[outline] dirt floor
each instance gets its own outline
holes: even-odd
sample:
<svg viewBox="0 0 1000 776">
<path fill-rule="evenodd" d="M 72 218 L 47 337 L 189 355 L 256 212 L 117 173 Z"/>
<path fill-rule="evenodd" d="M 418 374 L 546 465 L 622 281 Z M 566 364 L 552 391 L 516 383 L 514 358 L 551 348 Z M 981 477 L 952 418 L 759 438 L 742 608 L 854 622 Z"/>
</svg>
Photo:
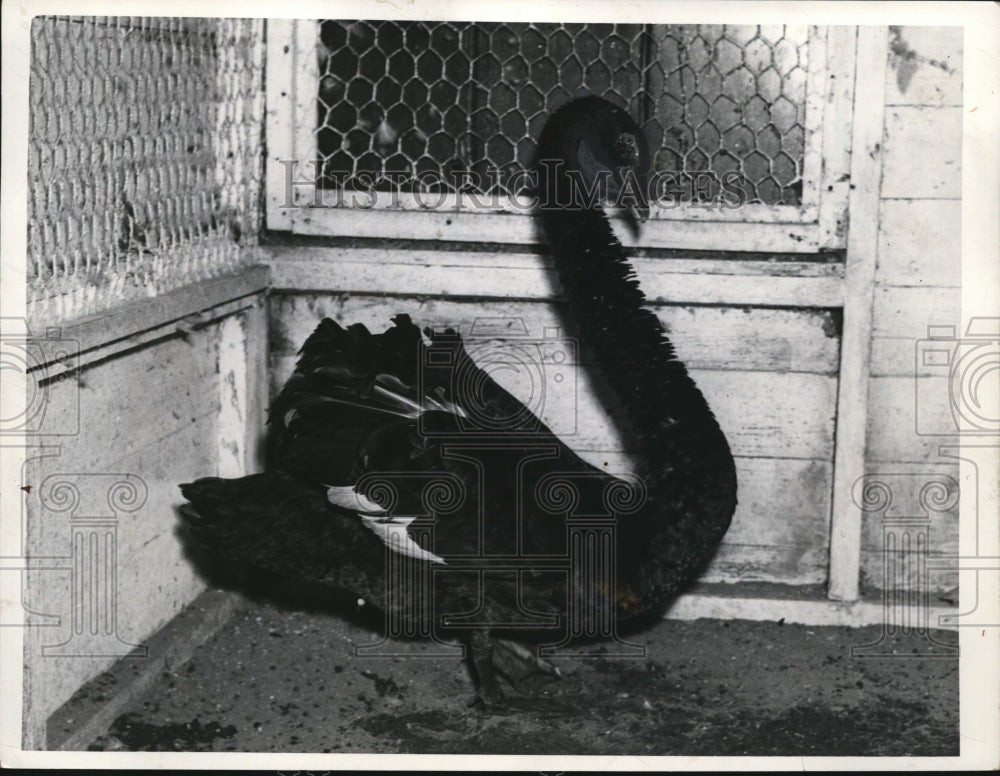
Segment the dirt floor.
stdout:
<svg viewBox="0 0 1000 776">
<path fill-rule="evenodd" d="M 485 711 L 466 707 L 474 688 L 467 669 L 458 657 L 430 656 L 436 647 L 429 643 L 391 642 L 389 657 L 355 657 L 354 646 L 378 642 L 377 633 L 329 613 L 288 609 L 274 602 L 256 602 L 243 608 L 185 664 L 162 674 L 146 694 L 116 720 L 110 732 L 90 745 L 91 750 L 535 754 L 771 755 L 958 755 L 958 658 L 929 656 L 941 651 L 917 635 L 891 637 L 882 646 L 892 657 L 871 659 L 851 658 L 851 646 L 879 641 L 882 628 L 809 627 L 771 622 L 666 620 L 629 639 L 647 647 L 644 659 L 594 657 L 559 660 L 563 678 L 533 678 L 509 690 L 506 708 Z M 939 643 L 958 644 L 955 633 L 933 632 Z"/>
</svg>

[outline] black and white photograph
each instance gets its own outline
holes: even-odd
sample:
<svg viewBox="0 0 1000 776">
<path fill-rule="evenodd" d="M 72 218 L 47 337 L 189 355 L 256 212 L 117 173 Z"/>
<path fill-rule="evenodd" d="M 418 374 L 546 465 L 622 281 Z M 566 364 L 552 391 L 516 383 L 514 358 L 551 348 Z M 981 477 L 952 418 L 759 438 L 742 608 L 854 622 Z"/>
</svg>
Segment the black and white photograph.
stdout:
<svg viewBox="0 0 1000 776">
<path fill-rule="evenodd" d="M 112 4 L 19 2 L 3 4 L 3 247 L 0 316 L 0 651 L 0 758 L 6 767 L 301 769 L 611 770 L 1000 768 L 1000 463 L 1000 100 L 1000 9 L 990 3 L 405 2 L 160 4 L 128 0 Z"/>
</svg>

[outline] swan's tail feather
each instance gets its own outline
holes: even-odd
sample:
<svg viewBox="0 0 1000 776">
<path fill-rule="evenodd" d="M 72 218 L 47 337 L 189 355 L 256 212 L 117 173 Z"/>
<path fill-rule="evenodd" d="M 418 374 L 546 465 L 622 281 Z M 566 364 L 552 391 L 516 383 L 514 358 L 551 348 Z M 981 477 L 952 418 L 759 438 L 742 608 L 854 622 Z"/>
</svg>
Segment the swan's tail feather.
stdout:
<svg viewBox="0 0 1000 776">
<path fill-rule="evenodd" d="M 200 544 L 222 556 L 291 577 L 335 584 L 343 583 L 353 567 L 371 563 L 373 568 L 379 568 L 383 554 L 377 542 L 373 542 L 356 516 L 330 506 L 323 489 L 309 486 L 293 476 L 280 472 L 270 472 L 232 480 L 210 477 L 179 485 L 189 503 L 182 505 L 179 511 L 190 535 Z"/>
</svg>

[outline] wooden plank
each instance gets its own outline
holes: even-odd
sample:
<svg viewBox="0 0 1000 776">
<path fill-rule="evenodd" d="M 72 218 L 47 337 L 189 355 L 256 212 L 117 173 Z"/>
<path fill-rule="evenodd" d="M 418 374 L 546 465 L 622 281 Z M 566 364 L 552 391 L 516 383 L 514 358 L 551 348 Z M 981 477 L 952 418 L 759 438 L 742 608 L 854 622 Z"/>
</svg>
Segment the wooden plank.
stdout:
<svg viewBox="0 0 1000 776">
<path fill-rule="evenodd" d="M 818 214 L 824 189 L 823 180 L 823 147 L 826 133 L 819 130 L 833 116 L 828 114 L 831 108 L 826 82 L 837 67 L 835 60 L 840 50 L 835 44 L 832 50 L 827 46 L 831 35 L 828 26 L 810 25 L 808 29 L 808 57 L 816 66 L 806 68 L 805 113 L 804 119 L 805 141 L 801 166 L 802 187 L 801 192 L 802 207 Z M 850 57 L 843 57 L 850 63 Z"/>
<path fill-rule="evenodd" d="M 884 589 L 885 569 L 884 564 L 889 561 L 893 570 L 890 577 L 899 586 L 893 589 L 901 589 L 914 592 L 925 591 L 930 594 L 929 600 L 933 604 L 942 602 L 941 593 L 950 593 L 948 599 L 955 600 L 960 582 L 960 573 L 952 569 L 934 568 L 928 569 L 925 574 L 920 572 L 921 565 L 914 554 L 901 555 L 896 554 L 888 556 L 880 550 L 861 549 L 861 583 L 866 591 L 880 591 Z M 907 573 L 905 577 L 899 577 L 899 569 L 906 569 Z"/>
<path fill-rule="evenodd" d="M 825 581 L 826 553 L 829 542 L 829 506 L 832 481 L 832 465 L 826 461 L 736 457 L 739 488 L 739 502 L 733 523 L 725 539 L 726 544 L 759 547 L 779 547 L 797 551 L 816 550 L 821 554 Z M 786 562 L 783 566 L 786 570 L 794 568 L 794 563 Z"/>
<path fill-rule="evenodd" d="M 297 206 L 308 209 L 333 209 L 358 213 L 473 213 L 480 215 L 532 216 L 538 207 L 538 200 L 532 196 L 495 191 L 489 195 L 446 191 L 429 192 L 379 191 L 360 189 L 315 189 L 302 185 L 295 187 L 291 200 Z M 717 203 L 701 204 L 684 202 L 664 197 L 651 199 L 649 218 L 643 228 L 660 229 L 662 224 L 672 225 L 685 222 L 698 222 L 707 225 L 719 223 L 789 224 L 810 224 L 817 220 L 816 204 L 798 206 L 746 203 L 741 205 Z M 670 172 L 656 173 L 649 182 L 649 191 L 652 196 L 662 189 L 664 183 L 673 184 Z M 629 218 L 625 209 L 608 205 L 604 208 L 610 220 L 617 226 Z M 624 240 L 642 243 L 626 230 Z M 300 171 L 304 181 L 308 169 L 304 167 Z"/>
<path fill-rule="evenodd" d="M 955 326 L 960 336 L 962 332 L 958 326 L 960 319 L 960 289 L 953 288 L 879 286 L 875 289 L 873 297 L 873 332 L 876 337 L 900 337 L 914 341 L 927 336 L 929 326 Z"/>
<path fill-rule="evenodd" d="M 858 58 L 855 91 L 855 118 L 852 139 L 851 179 L 853 183 L 848 210 L 852 217 L 848 236 L 841 366 L 837 409 L 835 468 L 831 522 L 831 538 L 829 594 L 832 599 L 857 600 L 860 544 L 860 512 L 851 499 L 851 490 L 856 479 L 863 474 L 865 458 L 872 306 L 878 233 L 877 215 L 882 176 L 886 33 L 885 27 L 860 27 L 858 33 Z"/>
<path fill-rule="evenodd" d="M 828 563 L 830 494 L 832 485 L 832 467 L 829 462 L 736 457 L 739 488 L 739 501 L 734 519 L 718 553 L 701 578 L 705 582 L 741 583 L 751 581 L 762 581 L 801 585 L 823 583 L 827 580 Z"/>
<path fill-rule="evenodd" d="M 895 106 L 887 110 L 885 134 L 885 159 L 882 190 L 882 198 L 919 199 L 961 199 L 962 175 L 962 107 Z"/>
<path fill-rule="evenodd" d="M 679 597 L 664 616 L 669 619 L 690 620 L 702 618 L 747 620 L 752 621 L 777 621 L 816 626 L 860 627 L 885 623 L 886 607 L 880 602 L 862 601 L 850 602 L 776 599 L 768 598 L 747 598 L 724 595 L 704 595 L 692 594 Z M 911 616 L 910 622 L 920 622 L 925 617 L 935 627 L 944 627 L 945 618 L 954 617 L 955 608 L 941 605 L 915 612 Z"/>
<path fill-rule="evenodd" d="M 835 379 L 819 375 L 713 371 L 699 372 L 692 370 L 692 376 L 706 396 L 730 442 L 734 455 L 764 457 L 829 460 L 833 452 L 834 422 L 837 388 Z"/>
<path fill-rule="evenodd" d="M 797 372 L 836 374 L 839 368 L 839 342 L 828 311 L 686 306 L 654 306 L 655 311 L 668 330 L 681 360 L 690 367 L 700 369 Z M 275 355 L 293 355 L 323 317 L 328 316 L 345 325 L 360 322 L 376 333 L 389 327 L 392 316 L 407 312 L 418 326 L 453 327 L 468 336 L 477 319 L 511 319 L 520 322 L 529 337 L 541 338 L 545 332 L 560 328 L 563 336 L 573 336 L 565 305 L 546 302 L 522 302 L 458 301 L 447 299 L 384 298 L 379 296 L 311 294 L 307 295 L 275 295 L 272 299 Z"/>
<path fill-rule="evenodd" d="M 311 249 L 299 251 L 286 250 L 272 251 L 271 269 L 275 290 L 325 291 L 416 296 L 541 299 L 558 298 L 558 281 L 548 259 L 528 254 L 377 251 L 368 254 L 357 251 Z M 645 259 L 639 258 L 632 262 L 649 302 L 838 308 L 843 302 L 842 266 L 836 264 L 765 262 Z"/>
<path fill-rule="evenodd" d="M 880 216 L 877 279 L 880 284 L 899 286 L 926 286 L 958 288 L 961 284 L 961 250 L 962 204 L 961 200 L 883 200 L 880 204 Z"/>
<path fill-rule="evenodd" d="M 28 495 L 30 539 L 27 550 L 34 557 L 62 558 L 66 571 L 27 571 L 24 576 L 25 605 L 31 609 L 61 616 L 58 627 L 26 629 L 30 647 L 25 653 L 33 686 L 40 689 L 32 697 L 32 715 L 44 720 L 83 683 L 113 663 L 114 657 L 76 657 L 58 660 L 45 657 L 41 648 L 69 641 L 72 632 L 74 604 L 71 598 L 68 569 L 71 531 L 68 512 L 44 509 L 45 478 L 55 474 L 61 481 L 76 485 L 80 496 L 77 515 L 112 515 L 107 487 L 120 477 L 109 479 L 108 474 L 127 474 L 141 482 L 146 501 L 134 504 L 134 511 L 117 513 L 116 550 L 116 632 L 126 643 L 139 644 L 205 588 L 176 534 L 177 483 L 215 470 L 214 415 L 180 427 L 153 443 L 133 446 L 124 455 L 115 455 L 113 450 L 102 450 L 104 461 L 95 460 L 95 451 L 86 443 L 63 449 L 62 454 L 39 461 L 32 468 L 33 497 Z M 150 424 L 148 417 L 128 417 L 133 429 Z"/>
<path fill-rule="evenodd" d="M 295 22 L 284 19 L 268 19 L 266 23 L 267 48 L 265 82 L 267 86 L 265 91 L 266 107 L 265 125 L 267 158 L 266 165 L 266 227 L 271 230 L 290 230 L 292 223 L 289 210 L 285 209 L 287 193 L 286 176 L 279 173 L 287 168 L 281 163 L 295 160 L 294 149 L 294 97 L 295 73 L 293 35 Z"/>
<path fill-rule="evenodd" d="M 148 490 L 147 502 L 140 511 L 119 520 L 117 577 L 121 594 L 118 601 L 119 620 L 130 641 L 138 642 L 166 622 L 204 588 L 203 569 L 194 564 L 175 510 L 184 500 L 178 487 L 180 483 L 215 474 L 217 470 L 216 422 L 211 416 L 178 429 L 155 444 L 135 450 L 103 467 L 115 471 L 132 472 L 141 476 Z M 149 601 L 154 598 L 158 605 L 150 611 Z"/>
<path fill-rule="evenodd" d="M 815 88 L 825 89 L 825 104 L 822 127 L 818 133 L 822 143 L 821 157 L 818 161 L 822 169 L 819 218 L 820 240 L 824 246 L 842 248 L 846 244 L 847 222 L 847 206 L 850 189 L 851 128 L 854 115 L 854 103 L 857 27 L 836 25 L 826 29 L 829 37 L 826 68 L 809 67 L 809 77 L 819 80 Z M 823 61 L 810 55 L 813 62 Z"/>
<path fill-rule="evenodd" d="M 734 455 L 751 457 L 829 460 L 832 455 L 836 382 L 835 378 L 814 374 L 692 370 L 691 374 L 706 397 L 728 438 Z M 504 369 L 494 373 L 495 379 L 540 417 L 574 450 L 621 450 L 629 448 L 615 424 L 614 416 L 595 397 L 593 387 L 597 378 L 585 371 L 567 370 L 574 377 L 559 384 L 545 383 L 543 394 L 537 386 L 541 383 L 527 369 L 517 373 Z M 278 390 L 294 367 L 295 356 L 273 356 L 271 363 L 273 377 L 272 390 Z"/>
<path fill-rule="evenodd" d="M 929 340 L 925 328 L 924 336 L 902 337 L 893 338 L 885 337 L 873 338 L 871 375 L 877 377 L 892 376 L 923 380 L 930 378 L 943 378 L 947 373 L 947 368 L 942 368 L 940 360 L 935 358 L 924 358 L 924 352 L 930 350 L 945 350 L 954 352 L 958 343 L 961 339 L 961 330 L 956 331 L 960 336 L 954 340 L 939 337 Z"/>
<path fill-rule="evenodd" d="M 955 422 L 951 416 L 947 383 L 931 386 L 922 382 L 919 397 L 917 391 L 918 385 L 911 376 L 898 377 L 872 377 L 870 384 L 870 415 L 872 419 L 868 431 L 869 463 L 937 463 L 941 461 L 938 449 L 940 445 L 957 442 L 958 435 L 949 431 L 955 429 Z M 934 433 L 917 434 L 918 407 L 921 430 Z"/>
<path fill-rule="evenodd" d="M 964 27 L 940 27 L 902 26 L 893 28 L 890 37 L 890 65 L 887 71 L 886 105 L 962 106 L 963 102 Z"/>
<path fill-rule="evenodd" d="M 320 40 L 319 20 L 310 18 L 300 18 L 292 22 L 292 93 L 294 104 L 291 116 L 291 128 L 293 144 L 291 158 L 304 168 L 302 178 L 316 180 L 312 165 L 318 161 L 316 130 L 317 126 L 317 96 L 319 92 L 319 65 L 316 46 Z M 291 214 L 294 225 L 298 212 L 292 209 Z"/>
<path fill-rule="evenodd" d="M 248 390 L 246 412 L 244 427 L 245 468 L 248 473 L 263 471 L 265 463 L 265 429 L 267 410 L 269 403 L 268 359 L 268 306 L 265 298 L 258 296 L 257 303 L 243 312 L 246 329 L 246 352 L 248 379 Z"/>
<path fill-rule="evenodd" d="M 960 288 L 926 288 L 888 286 L 875 288 L 873 310 L 873 335 L 871 365 L 871 375 L 878 376 L 926 377 L 941 374 L 941 368 L 924 364 L 917 351 L 931 333 L 938 338 L 944 327 L 954 327 L 956 340 L 950 346 L 947 342 L 939 347 L 953 347 L 962 337 L 963 331 L 958 324 L 960 320 Z M 930 332 L 932 326 L 937 330 Z"/>
<path fill-rule="evenodd" d="M 133 451 L 153 446 L 173 432 L 204 417 L 214 418 L 218 411 L 216 325 L 190 333 L 187 341 L 177 336 L 86 368 L 81 374 L 52 383 L 46 392 L 45 423 L 48 428 L 62 430 L 72 435 L 60 438 L 63 456 L 68 460 L 88 461 L 88 466 L 98 468 Z"/>
<path fill-rule="evenodd" d="M 534 217 L 508 213 L 486 213 L 427 210 L 422 212 L 324 207 L 310 207 L 314 196 L 303 187 L 295 187 L 300 204 L 292 212 L 292 229 L 297 234 L 317 236 L 349 236 L 375 238 L 405 238 L 419 240 L 500 242 L 529 245 L 538 242 L 539 231 Z M 626 240 L 627 245 L 640 244 L 647 247 L 698 250 L 733 250 L 814 253 L 821 247 L 816 223 L 747 223 L 650 220 L 644 227 L 639 238 Z"/>
<path fill-rule="evenodd" d="M 821 583 L 827 579 L 827 551 L 821 547 L 787 547 L 736 545 L 722 544 L 700 578 L 707 583 L 729 582 L 735 584 L 751 582 L 768 582 L 795 585 L 805 585 Z"/>
<path fill-rule="evenodd" d="M 240 316 L 230 316 L 220 322 L 218 329 L 218 360 L 215 372 L 218 376 L 218 457 L 217 468 L 218 476 L 226 478 L 236 478 L 246 474 L 245 424 L 247 411 L 248 377 L 247 349 L 245 323 Z"/>
<path fill-rule="evenodd" d="M 336 265 L 346 260 L 378 266 L 395 263 L 447 268 L 468 266 L 486 270 L 509 268 L 553 267 L 552 256 L 529 250 L 510 249 L 484 250 L 451 250 L 438 245 L 409 247 L 355 247 L 273 244 L 265 248 L 272 267 L 295 262 Z M 800 261 L 772 259 L 741 259 L 706 257 L 697 252 L 664 258 L 648 256 L 638 249 L 629 260 L 647 273 L 686 274 L 715 274 L 733 276 L 800 277 L 843 279 L 843 266 L 835 260 L 812 260 Z M 291 290 L 307 291 L 311 287 L 306 283 Z M 275 277 L 271 285 L 281 288 Z"/>
<path fill-rule="evenodd" d="M 115 307 L 107 312 L 79 319 L 60 328 L 59 337 L 76 342 L 74 349 L 79 351 L 80 356 L 74 358 L 71 366 L 75 367 L 93 360 L 106 358 L 116 353 L 173 333 L 177 323 L 192 316 L 198 316 L 197 321 L 211 320 L 212 316 L 201 315 L 230 302 L 243 299 L 266 289 L 270 279 L 269 269 L 262 265 L 254 265 L 234 274 L 202 281 L 150 298 Z M 35 368 L 50 367 L 54 361 L 42 359 Z"/>
</svg>

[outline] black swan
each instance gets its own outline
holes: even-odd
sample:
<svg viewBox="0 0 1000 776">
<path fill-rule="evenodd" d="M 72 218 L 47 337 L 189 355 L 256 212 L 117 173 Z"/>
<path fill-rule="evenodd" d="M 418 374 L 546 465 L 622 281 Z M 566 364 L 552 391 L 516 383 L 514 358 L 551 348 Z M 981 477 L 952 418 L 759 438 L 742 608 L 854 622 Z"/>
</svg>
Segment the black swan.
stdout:
<svg viewBox="0 0 1000 776">
<path fill-rule="evenodd" d="M 271 445 L 268 472 L 234 480 L 207 478 L 180 486 L 189 503 L 180 509 L 193 536 L 215 552 L 289 577 L 347 590 L 422 633 L 461 639 L 468 647 L 478 684 L 477 699 L 492 703 L 503 696 L 494 671 L 516 680 L 533 671 L 559 672 L 512 634 L 534 633 L 536 640 L 560 642 L 560 634 L 615 637 L 617 624 L 660 615 L 681 586 L 697 575 L 726 532 L 736 505 L 736 474 L 727 439 L 646 302 L 602 207 L 610 198 L 627 199 L 642 216 L 649 152 L 639 126 L 623 110 L 602 99 L 588 96 L 561 107 L 548 120 L 535 151 L 541 216 L 566 297 L 578 317 L 580 335 L 621 404 L 641 465 L 636 480 L 620 480 L 587 464 L 472 361 L 456 331 L 421 332 L 406 315 L 395 316 L 392 327 L 374 336 L 360 323 L 345 328 L 325 318 L 303 346 L 295 372 L 270 408 Z M 563 560 L 574 553 L 571 526 L 601 519 L 614 525 L 575 555 L 585 561 L 568 567 Z M 433 581 L 409 598 L 392 589 L 402 577 L 387 572 L 391 561 L 408 563 Z"/>
</svg>

